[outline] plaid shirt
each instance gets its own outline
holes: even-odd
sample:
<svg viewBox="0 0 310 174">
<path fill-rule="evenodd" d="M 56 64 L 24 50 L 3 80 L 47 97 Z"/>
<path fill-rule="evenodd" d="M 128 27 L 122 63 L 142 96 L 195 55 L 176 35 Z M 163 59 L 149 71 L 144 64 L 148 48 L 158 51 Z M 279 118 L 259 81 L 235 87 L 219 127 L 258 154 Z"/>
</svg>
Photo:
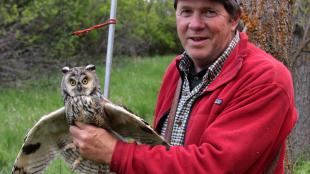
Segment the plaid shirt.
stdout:
<svg viewBox="0 0 310 174">
<path fill-rule="evenodd" d="M 207 69 L 206 73 L 203 77 L 202 82 L 195 87 L 191 90 L 189 81 L 188 76 L 190 69 L 193 64 L 186 52 L 183 53 L 179 65 L 178 65 L 180 70 L 184 76 L 181 93 L 176 112 L 175 120 L 174 120 L 170 144 L 176 146 L 180 146 L 184 144 L 184 140 L 186 131 L 186 127 L 192 106 L 197 98 L 201 95 L 204 90 L 209 86 L 220 73 L 223 66 L 224 62 L 231 52 L 235 47 L 238 43 L 240 39 L 239 34 L 237 31 L 237 33 L 229 45 L 220 57 Z M 167 128 L 169 114 L 164 122 L 161 132 L 161 135 L 164 136 Z"/>
</svg>

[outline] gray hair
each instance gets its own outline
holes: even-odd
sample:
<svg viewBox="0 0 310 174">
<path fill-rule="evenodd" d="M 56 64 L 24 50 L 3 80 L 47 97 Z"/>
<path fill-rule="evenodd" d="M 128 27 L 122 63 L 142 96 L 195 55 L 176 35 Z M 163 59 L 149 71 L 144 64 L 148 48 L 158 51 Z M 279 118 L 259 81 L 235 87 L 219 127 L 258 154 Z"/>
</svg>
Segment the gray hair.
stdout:
<svg viewBox="0 0 310 174">
<path fill-rule="evenodd" d="M 219 3 L 223 4 L 223 5 L 225 9 L 230 15 L 232 19 L 236 19 L 239 15 L 240 17 L 241 11 L 241 7 L 240 9 L 241 1 L 239 0 L 215 0 Z M 177 6 L 178 0 L 174 0 L 174 7 L 176 10 Z"/>
</svg>

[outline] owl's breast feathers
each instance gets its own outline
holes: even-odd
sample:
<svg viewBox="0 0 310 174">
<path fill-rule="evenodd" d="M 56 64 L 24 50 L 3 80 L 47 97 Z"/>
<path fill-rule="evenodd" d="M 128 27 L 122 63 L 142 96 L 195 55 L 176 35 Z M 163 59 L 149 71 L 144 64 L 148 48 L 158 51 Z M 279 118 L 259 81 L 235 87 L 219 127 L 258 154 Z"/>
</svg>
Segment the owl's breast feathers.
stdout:
<svg viewBox="0 0 310 174">
<path fill-rule="evenodd" d="M 104 125 L 103 116 L 103 110 L 100 103 L 103 101 L 101 96 L 75 96 L 73 97 L 68 97 L 66 101 L 65 102 L 66 114 L 67 120 L 70 125 L 73 125 L 75 120 L 76 121 L 91 124 L 101 127 L 105 126 Z"/>
</svg>

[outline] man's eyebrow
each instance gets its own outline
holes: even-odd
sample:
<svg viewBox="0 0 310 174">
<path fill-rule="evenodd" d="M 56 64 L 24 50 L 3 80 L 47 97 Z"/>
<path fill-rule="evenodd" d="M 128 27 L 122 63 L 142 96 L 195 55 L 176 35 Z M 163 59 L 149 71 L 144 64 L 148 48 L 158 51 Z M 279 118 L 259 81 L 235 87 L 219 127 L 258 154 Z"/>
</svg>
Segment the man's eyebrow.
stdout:
<svg viewBox="0 0 310 174">
<path fill-rule="evenodd" d="M 207 5 L 199 7 L 199 10 L 208 10 L 212 9 L 213 10 L 217 10 L 217 8 L 216 8 L 211 5 Z M 191 9 L 194 8 L 189 5 L 183 5 L 178 8 L 183 9 Z"/>
<path fill-rule="evenodd" d="M 179 7 L 181 8 L 179 9 L 191 9 L 192 7 L 188 5 L 184 5 Z"/>
</svg>

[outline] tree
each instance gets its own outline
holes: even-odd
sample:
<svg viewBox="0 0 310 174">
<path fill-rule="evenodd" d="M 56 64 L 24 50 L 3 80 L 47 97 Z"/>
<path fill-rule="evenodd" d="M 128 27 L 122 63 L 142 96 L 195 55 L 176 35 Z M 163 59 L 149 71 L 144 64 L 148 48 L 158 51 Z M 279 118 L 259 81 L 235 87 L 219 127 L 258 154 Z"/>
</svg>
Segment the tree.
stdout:
<svg viewBox="0 0 310 174">
<path fill-rule="evenodd" d="M 296 103 L 299 113 L 299 119 L 295 129 L 291 137 L 292 156 L 294 160 L 298 160 L 300 157 L 304 159 L 310 160 L 310 95 L 310 0 L 297 0 L 294 6 L 294 18 L 292 44 L 293 48 L 291 54 L 291 69 L 293 74 L 294 80 L 295 89 Z"/>
<path fill-rule="evenodd" d="M 33 76 L 26 76 L 29 74 L 43 74 L 42 72 L 32 73 L 26 73 L 36 67 L 38 71 L 44 71 L 45 74 L 65 65 L 75 66 L 95 61 L 97 57 L 104 55 L 107 45 L 107 29 L 105 28 L 90 32 L 86 35 L 79 37 L 74 37 L 70 34 L 77 30 L 84 29 L 103 22 L 109 19 L 110 5 L 111 0 L 50 0 L 40 1 L 18 0 L 0 0 L 0 81 L 5 82 L 0 85 L 4 85 L 24 79 L 37 78 Z M 173 1 L 161 0 L 122 0 L 118 2 L 117 11 L 117 21 L 114 46 L 114 55 L 140 56 L 145 55 L 165 54 L 175 52 L 179 47 L 175 30 L 175 21 L 173 5 Z"/>
<path fill-rule="evenodd" d="M 293 132 L 288 141 L 287 161 L 286 162 L 287 173 L 292 173 L 292 164 L 303 154 L 305 159 L 310 159 L 310 118 L 310 102 L 310 48 L 309 44 L 310 40 L 310 8 L 310 2 L 307 0 L 297 0 L 296 2 L 292 0 L 242 0 L 242 4 L 243 12 L 242 19 L 244 22 L 251 41 L 255 43 L 260 47 L 284 63 L 291 71 L 293 76 L 295 89 L 295 101 L 299 114 L 299 120 Z"/>
</svg>

